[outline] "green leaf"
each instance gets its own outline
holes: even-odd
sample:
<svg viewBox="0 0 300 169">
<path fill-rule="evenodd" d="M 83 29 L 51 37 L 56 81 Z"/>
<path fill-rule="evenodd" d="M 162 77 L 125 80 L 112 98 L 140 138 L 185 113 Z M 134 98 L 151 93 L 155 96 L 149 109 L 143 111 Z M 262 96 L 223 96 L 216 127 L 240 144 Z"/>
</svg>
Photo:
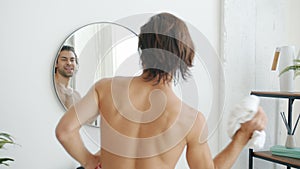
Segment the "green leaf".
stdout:
<svg viewBox="0 0 300 169">
<path fill-rule="evenodd" d="M 4 165 L 9 166 L 9 164 L 5 162 L 11 161 L 14 161 L 14 159 L 8 158 L 0 158 L 0 165 Z"/>
<path fill-rule="evenodd" d="M 13 141 L 13 140 L 12 136 L 6 133 L 0 133 L 0 139 L 3 140 L 8 140 Z"/>
<path fill-rule="evenodd" d="M 15 144 L 13 137 L 10 134 L 6 133 L 1 133 L 0 131 L 0 149 L 4 148 L 4 145 L 7 144 Z M 10 161 L 14 161 L 14 159 L 10 158 L 0 158 L 0 165 L 10 166 L 9 165 L 7 162 Z"/>
<path fill-rule="evenodd" d="M 282 74 L 291 70 L 298 71 L 300 70 L 300 63 L 299 65 L 297 64 L 295 65 L 289 66 L 285 68 L 285 69 L 280 72 L 279 76 L 283 75 Z"/>
<path fill-rule="evenodd" d="M 294 63 L 300 63 L 300 59 L 296 59 L 295 58 Z"/>
<path fill-rule="evenodd" d="M 7 144 L 14 144 L 14 142 L 13 141 L 3 140 L 4 141 L 0 141 L 0 149 L 3 148 L 4 145 Z"/>
<path fill-rule="evenodd" d="M 0 133 L 0 149 L 3 148 L 4 145 L 7 144 L 14 144 L 14 141 L 11 135 L 6 133 Z"/>
</svg>

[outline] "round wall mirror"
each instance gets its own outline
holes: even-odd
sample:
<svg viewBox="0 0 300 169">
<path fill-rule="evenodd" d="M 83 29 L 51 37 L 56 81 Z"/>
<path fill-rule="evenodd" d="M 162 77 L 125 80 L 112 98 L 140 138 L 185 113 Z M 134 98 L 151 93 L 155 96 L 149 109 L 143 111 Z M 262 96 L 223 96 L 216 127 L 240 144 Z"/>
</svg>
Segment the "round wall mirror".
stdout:
<svg viewBox="0 0 300 169">
<path fill-rule="evenodd" d="M 136 33 L 130 29 L 120 24 L 108 22 L 98 22 L 83 26 L 70 34 L 62 44 L 59 49 L 56 56 L 53 68 L 53 82 L 56 94 L 62 106 L 66 110 L 75 103 L 83 96 L 84 96 L 94 83 L 100 79 L 106 77 L 111 77 L 116 75 L 117 69 L 122 66 L 124 62 L 130 58 L 136 58 L 133 60 L 129 59 L 130 62 L 137 62 L 137 67 L 139 64 L 138 57 L 130 57 L 138 53 L 138 37 Z M 99 127 L 99 118 L 90 125 Z M 140 68 L 136 67 L 135 70 Z"/>
</svg>

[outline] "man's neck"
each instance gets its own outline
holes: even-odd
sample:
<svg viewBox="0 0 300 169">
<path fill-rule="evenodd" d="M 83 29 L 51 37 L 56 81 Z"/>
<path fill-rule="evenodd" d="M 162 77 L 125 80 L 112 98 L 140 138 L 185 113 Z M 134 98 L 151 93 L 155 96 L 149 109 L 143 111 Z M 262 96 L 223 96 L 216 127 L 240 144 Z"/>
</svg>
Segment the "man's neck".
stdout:
<svg viewBox="0 0 300 169">
<path fill-rule="evenodd" d="M 64 87 L 68 88 L 70 84 L 70 80 L 71 78 L 61 76 L 59 73 L 56 73 L 55 76 L 55 82 L 59 84 L 64 86 Z"/>
<path fill-rule="evenodd" d="M 163 81 L 162 78 L 158 84 L 157 82 L 159 78 L 158 76 L 156 77 L 150 81 L 148 81 L 152 84 L 155 84 L 155 86 L 159 86 L 168 87 L 172 86 L 172 82 L 173 84 L 172 80 L 170 81 Z M 140 78 L 144 80 L 145 80 L 148 74 L 148 72 L 144 72 L 138 77 Z"/>
</svg>

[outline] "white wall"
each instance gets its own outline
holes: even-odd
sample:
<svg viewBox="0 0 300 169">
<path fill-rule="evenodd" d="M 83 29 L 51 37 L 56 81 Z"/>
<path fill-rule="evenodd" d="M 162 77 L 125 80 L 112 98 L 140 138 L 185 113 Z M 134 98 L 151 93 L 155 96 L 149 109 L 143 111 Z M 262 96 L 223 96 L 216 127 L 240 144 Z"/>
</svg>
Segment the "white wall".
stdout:
<svg viewBox="0 0 300 169">
<path fill-rule="evenodd" d="M 227 99 L 225 112 L 225 123 L 226 119 L 226 112 L 229 112 L 233 105 L 243 98 L 244 96 L 249 94 L 251 90 L 272 91 L 279 91 L 279 86 L 278 71 L 271 71 L 271 66 L 275 49 L 277 46 L 290 45 L 296 45 L 296 49 L 300 48 L 299 29 L 299 10 L 296 9 L 299 7 L 299 1 L 293 0 L 260 0 L 256 1 L 250 0 L 243 1 L 231 0 L 223 0 L 223 9 L 224 13 L 222 31 L 223 29 L 222 50 L 222 56 L 224 61 L 226 76 Z M 284 145 L 286 133 L 278 114 L 281 110 L 287 112 L 287 100 L 283 100 L 267 98 L 261 98 L 261 104 L 268 116 L 269 120 L 266 130 L 267 135 L 266 142 L 264 149 L 267 150 L 272 146 L 276 144 Z M 248 161 L 248 152 L 245 148 L 234 167 L 235 169 L 245 168 Z M 222 124 L 220 130 L 220 147 L 224 147 L 229 141 L 225 129 L 226 123 Z M 273 168 L 274 164 L 260 160 L 255 160 L 255 168 Z M 299 111 L 299 101 L 295 101 L 295 116 Z M 296 86 L 299 92 L 299 81 Z"/>
<path fill-rule="evenodd" d="M 224 116 L 220 129 L 220 148 L 224 148 L 228 144 L 230 140 L 227 134 L 227 124 L 228 114 L 235 104 L 239 103 L 241 99 L 250 94 L 251 89 L 254 88 L 255 68 L 255 33 L 256 11 L 256 5 L 255 1 L 251 0 L 238 1 L 234 0 L 223 0 L 223 7 L 224 14 L 223 19 L 223 51 L 222 58 L 224 63 L 226 82 L 226 98 Z M 247 160 L 248 158 L 247 149 L 245 149 L 240 156 L 238 162 L 232 167 L 238 169 L 247 168 Z"/>
<path fill-rule="evenodd" d="M 171 1 L 163 0 L 157 0 L 141 2 L 137 0 L 119 1 L 101 1 L 97 0 L 75 1 L 67 0 L 63 1 L 55 0 L 49 1 L 29 0 L 25 1 L 9 0 L 2 0 L 0 3 L 0 20 L 1 24 L 0 29 L 0 56 L 2 61 L 0 63 L 0 74 L 1 80 L 0 95 L 1 103 L 0 110 L 1 116 L 0 121 L 1 131 L 6 131 L 13 135 L 20 146 L 9 147 L 9 149 L 2 154 L 13 157 L 16 161 L 10 164 L 12 169 L 27 168 L 41 168 L 45 169 L 62 168 L 75 168 L 76 165 L 57 142 L 54 133 L 54 129 L 59 119 L 64 111 L 57 99 L 52 86 L 52 67 L 56 53 L 61 44 L 70 33 L 76 29 L 88 23 L 100 21 L 112 21 L 135 14 L 146 13 L 151 13 L 161 11 L 167 11 L 171 12 L 197 27 L 209 40 L 215 49 L 219 50 L 220 12 L 220 2 L 217 0 L 205 1 L 207 0 L 188 0 L 184 1 L 176 0 Z M 212 147 L 214 152 L 217 147 Z"/>
</svg>

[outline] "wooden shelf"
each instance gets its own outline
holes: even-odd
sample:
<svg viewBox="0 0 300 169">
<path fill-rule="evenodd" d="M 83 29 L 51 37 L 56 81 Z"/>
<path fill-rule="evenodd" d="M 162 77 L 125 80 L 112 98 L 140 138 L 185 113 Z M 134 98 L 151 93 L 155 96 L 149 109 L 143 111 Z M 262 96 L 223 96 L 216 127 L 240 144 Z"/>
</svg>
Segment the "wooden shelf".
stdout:
<svg viewBox="0 0 300 169">
<path fill-rule="evenodd" d="M 253 149 L 249 149 L 249 169 L 253 169 L 253 157 L 281 164 L 287 166 L 287 169 L 289 169 L 293 167 L 300 169 L 300 159 L 291 158 L 282 156 L 278 156 L 274 155 L 269 151 L 263 151 L 253 152 Z M 288 92 L 270 91 L 251 91 L 250 95 L 254 95 L 262 97 L 279 98 L 284 98 L 288 99 L 288 119 L 287 119 L 289 128 L 292 128 L 292 114 L 293 104 L 294 100 L 299 99 L 300 99 L 300 92 Z M 292 134 L 290 132 L 289 130 L 288 134 Z"/>
<path fill-rule="evenodd" d="M 299 168 L 300 166 L 300 159 L 286 157 L 282 156 L 272 155 L 271 151 L 259 151 L 257 152 L 252 152 L 253 157 L 266 160 L 273 162 L 291 167 Z"/>
<path fill-rule="evenodd" d="M 253 95 L 265 97 L 281 98 L 283 98 L 298 99 L 300 99 L 300 92 L 288 92 L 266 91 L 253 91 L 249 94 Z"/>
</svg>

